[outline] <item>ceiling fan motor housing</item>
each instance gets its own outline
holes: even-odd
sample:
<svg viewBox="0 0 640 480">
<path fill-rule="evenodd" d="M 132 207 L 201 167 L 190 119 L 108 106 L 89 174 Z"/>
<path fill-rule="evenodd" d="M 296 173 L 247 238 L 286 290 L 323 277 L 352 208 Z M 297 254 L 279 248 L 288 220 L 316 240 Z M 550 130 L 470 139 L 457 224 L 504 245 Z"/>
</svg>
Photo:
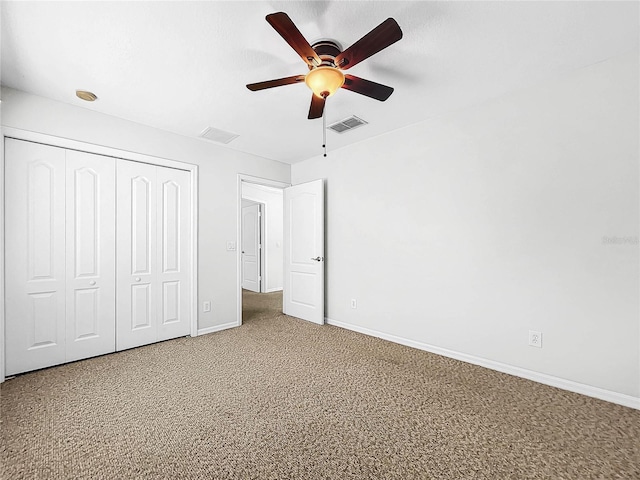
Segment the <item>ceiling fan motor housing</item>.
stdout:
<svg viewBox="0 0 640 480">
<path fill-rule="evenodd" d="M 312 45 L 312 49 L 315 51 L 322 61 L 321 66 L 327 66 L 336 67 L 335 62 L 335 57 L 342 52 L 341 46 L 335 41 L 326 39 L 324 39 L 316 42 Z M 310 69 L 315 68 L 310 65 L 309 67 Z"/>
</svg>

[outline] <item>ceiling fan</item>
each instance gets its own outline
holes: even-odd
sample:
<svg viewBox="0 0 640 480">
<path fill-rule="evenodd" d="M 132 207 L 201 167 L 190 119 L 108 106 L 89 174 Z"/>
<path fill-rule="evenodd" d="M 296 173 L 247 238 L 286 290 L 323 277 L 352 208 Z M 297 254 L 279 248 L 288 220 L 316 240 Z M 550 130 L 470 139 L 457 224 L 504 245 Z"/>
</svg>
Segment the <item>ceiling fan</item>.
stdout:
<svg viewBox="0 0 640 480">
<path fill-rule="evenodd" d="M 303 82 L 313 91 L 308 119 L 322 118 L 326 99 L 336 92 L 338 88 L 343 88 L 384 102 L 395 90 L 391 87 L 350 75 L 343 72 L 401 39 L 403 35 L 399 26 L 393 18 L 387 19 L 344 51 L 334 40 L 321 40 L 310 45 L 286 13 L 278 12 L 266 16 L 267 21 L 300 56 L 308 66 L 309 72 L 305 75 L 297 75 L 284 78 L 250 84 L 246 85 L 250 91 L 255 91 Z"/>
</svg>

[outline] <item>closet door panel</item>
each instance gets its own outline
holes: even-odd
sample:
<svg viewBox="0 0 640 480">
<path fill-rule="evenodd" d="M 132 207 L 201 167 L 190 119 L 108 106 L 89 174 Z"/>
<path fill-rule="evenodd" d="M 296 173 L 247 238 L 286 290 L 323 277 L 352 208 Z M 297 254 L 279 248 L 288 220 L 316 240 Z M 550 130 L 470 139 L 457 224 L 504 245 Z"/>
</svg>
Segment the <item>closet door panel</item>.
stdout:
<svg viewBox="0 0 640 480">
<path fill-rule="evenodd" d="M 5 141 L 5 203 L 5 227 L 6 331 L 6 376 L 58 364 L 65 360 L 65 149 L 11 139 Z"/>
<path fill-rule="evenodd" d="M 66 233 L 67 242 L 66 249 L 67 278 L 66 293 L 67 300 L 66 361 L 72 361 L 115 351 L 115 158 L 68 150 L 66 160 L 66 208 L 67 212 Z"/>
<path fill-rule="evenodd" d="M 158 327 L 158 339 L 162 340 L 189 335 L 191 326 L 191 310 L 190 306 L 191 296 L 191 195 L 190 172 L 162 167 L 157 167 L 158 197 L 158 256 L 159 304 L 161 308 Z"/>
<path fill-rule="evenodd" d="M 157 341 L 157 302 L 155 297 L 159 296 L 157 281 L 157 202 L 156 167 L 148 164 L 117 160 L 117 228 L 118 236 L 116 248 L 117 263 L 116 349 L 120 350 L 139 346 Z"/>
</svg>

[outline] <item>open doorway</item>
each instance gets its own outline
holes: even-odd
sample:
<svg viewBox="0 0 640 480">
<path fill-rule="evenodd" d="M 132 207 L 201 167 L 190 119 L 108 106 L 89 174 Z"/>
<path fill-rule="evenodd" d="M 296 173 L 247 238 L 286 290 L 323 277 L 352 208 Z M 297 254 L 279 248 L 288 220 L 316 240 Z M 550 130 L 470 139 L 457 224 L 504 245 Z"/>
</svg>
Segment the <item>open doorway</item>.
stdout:
<svg viewBox="0 0 640 480">
<path fill-rule="evenodd" d="M 283 189 L 289 184 L 240 175 L 238 193 L 239 193 L 238 204 L 239 217 L 238 222 L 238 260 L 239 264 L 238 273 L 239 286 L 238 299 L 238 325 L 252 319 L 257 319 L 266 315 L 282 313 L 283 275 Z"/>
</svg>

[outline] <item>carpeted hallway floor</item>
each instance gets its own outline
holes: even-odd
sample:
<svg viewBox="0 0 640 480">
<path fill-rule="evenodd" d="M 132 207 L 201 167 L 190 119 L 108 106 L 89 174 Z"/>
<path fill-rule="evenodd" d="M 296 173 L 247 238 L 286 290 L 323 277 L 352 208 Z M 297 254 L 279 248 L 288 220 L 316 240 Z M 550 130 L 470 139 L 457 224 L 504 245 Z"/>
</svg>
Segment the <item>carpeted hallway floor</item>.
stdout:
<svg viewBox="0 0 640 480">
<path fill-rule="evenodd" d="M 320 326 L 281 315 L 281 295 L 244 293 L 244 326 L 195 338 L 183 338 L 18 376 L 1 385 L 1 479 L 116 479 L 139 478 L 188 479 L 567 479 L 640 479 L 640 412 L 330 326 Z"/>
</svg>

